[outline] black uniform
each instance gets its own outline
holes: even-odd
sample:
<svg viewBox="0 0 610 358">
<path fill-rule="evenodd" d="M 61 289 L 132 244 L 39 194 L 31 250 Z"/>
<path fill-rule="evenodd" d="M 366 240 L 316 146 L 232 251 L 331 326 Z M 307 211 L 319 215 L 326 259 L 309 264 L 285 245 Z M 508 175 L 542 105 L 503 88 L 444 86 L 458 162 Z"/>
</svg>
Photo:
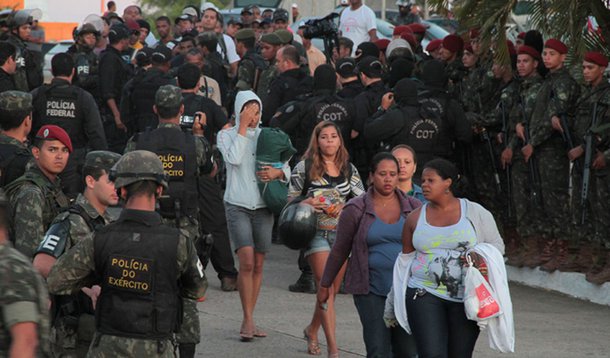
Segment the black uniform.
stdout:
<svg viewBox="0 0 610 358">
<path fill-rule="evenodd" d="M 83 190 L 83 186 L 80 169 L 84 163 L 87 150 L 108 150 L 106 139 L 97 105 L 91 94 L 81 88 L 70 84 L 67 80 L 54 78 L 50 85 L 44 85 L 32 91 L 33 99 L 33 117 L 31 134 L 35 134 L 40 127 L 49 124 L 57 125 L 64 129 L 69 135 L 73 145 L 73 151 L 70 156 L 66 167 L 60 175 L 62 182 L 62 189 L 66 194 L 75 196 Z"/>
<path fill-rule="evenodd" d="M 14 90 L 16 89 L 14 81 L 12 76 L 0 68 L 0 93 L 5 91 Z"/>
<path fill-rule="evenodd" d="M 267 97 L 267 101 L 263 105 L 263 112 L 262 121 L 263 125 L 267 125 L 279 107 L 294 99 L 300 95 L 306 94 L 311 92 L 313 87 L 313 80 L 308 70 L 301 68 L 288 70 L 282 73 L 271 83 Z"/>
<path fill-rule="evenodd" d="M 337 94 L 341 97 L 346 98 L 352 99 L 354 98 L 364 91 L 364 87 L 359 79 L 357 79 L 343 84 L 341 90 L 339 90 Z"/>
<path fill-rule="evenodd" d="M 122 153 L 127 139 L 127 134 L 117 128 L 115 122 L 113 114 L 105 101 L 113 98 L 116 102 L 117 108 L 119 108 L 123 88 L 131 76 L 132 71 L 130 66 L 123 59 L 120 52 L 112 46 L 108 46 L 102 53 L 100 57 L 99 68 L 99 86 L 101 102 L 100 111 L 109 149 L 118 153 Z"/>
<path fill-rule="evenodd" d="M 43 84 L 43 77 L 42 68 L 31 52 L 27 47 L 26 43 L 17 36 L 12 33 L 8 36 L 7 42 L 8 42 L 15 46 L 16 50 L 15 60 L 17 64 L 16 72 L 13 75 L 14 84 L 16 89 L 21 91 L 28 92 Z"/>
<path fill-rule="evenodd" d="M 67 52 L 71 55 L 74 61 L 76 71 L 73 80 L 73 84 L 82 88 L 91 93 L 94 99 L 98 100 L 100 96 L 99 89 L 99 59 L 93 50 L 87 47 L 76 44 L 70 47 Z"/>
</svg>

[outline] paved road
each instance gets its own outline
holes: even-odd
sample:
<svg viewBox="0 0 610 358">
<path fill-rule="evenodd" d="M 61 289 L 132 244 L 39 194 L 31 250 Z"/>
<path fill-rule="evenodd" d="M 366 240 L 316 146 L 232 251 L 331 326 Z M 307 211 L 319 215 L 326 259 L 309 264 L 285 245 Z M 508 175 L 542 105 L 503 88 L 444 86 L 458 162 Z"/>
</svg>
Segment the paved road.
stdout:
<svg viewBox="0 0 610 358">
<path fill-rule="evenodd" d="M 220 284 L 210 266 L 207 271 L 210 285 L 205 302 L 199 304 L 200 318 L 202 326 L 202 341 L 197 350 L 198 356 L 226 358 L 239 357 L 309 357 L 306 352 L 306 343 L 302 336 L 302 331 L 312 317 L 315 295 L 288 292 L 287 288 L 299 275 L 296 265 L 297 253 L 282 246 L 274 245 L 266 261 L 263 285 L 255 313 L 256 324 L 268 332 L 269 336 L 246 343 L 240 342 L 238 334 L 241 321 L 241 309 L 237 292 L 227 293 L 220 291 Z M 558 294 L 514 284 L 510 287 L 514 306 L 516 327 L 516 353 L 513 357 L 551 357 L 555 358 L 610 357 L 610 308 L 574 299 Z M 361 333 L 361 326 L 350 295 L 339 295 L 337 305 L 337 340 L 343 357 L 361 357 L 366 355 Z M 507 355 L 494 352 L 488 346 L 486 333 L 481 333 L 475 351 L 474 357 L 507 357 Z M 320 329 L 320 341 L 324 342 L 323 334 Z"/>
</svg>

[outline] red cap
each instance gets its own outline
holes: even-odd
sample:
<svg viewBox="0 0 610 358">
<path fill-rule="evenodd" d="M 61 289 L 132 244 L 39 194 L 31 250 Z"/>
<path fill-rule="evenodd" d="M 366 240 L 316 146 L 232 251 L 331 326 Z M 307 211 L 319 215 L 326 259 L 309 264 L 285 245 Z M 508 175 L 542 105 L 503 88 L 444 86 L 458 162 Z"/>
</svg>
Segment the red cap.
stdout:
<svg viewBox="0 0 610 358">
<path fill-rule="evenodd" d="M 599 52 L 588 52 L 585 54 L 584 61 L 588 62 L 593 63 L 602 67 L 607 67 L 609 62 L 607 57 L 601 53 Z"/>
<path fill-rule="evenodd" d="M 374 42 L 375 44 L 381 52 L 385 52 L 390 42 L 390 40 L 386 39 L 380 39 Z"/>
<path fill-rule="evenodd" d="M 560 53 L 561 54 L 566 54 L 568 51 L 568 47 L 562 42 L 556 39 L 550 39 L 545 42 L 544 47 L 552 49 Z"/>
<path fill-rule="evenodd" d="M 429 53 L 434 51 L 440 48 L 442 44 L 442 40 L 440 39 L 436 39 L 431 41 L 430 41 L 426 47 L 425 51 L 426 50 Z"/>
<path fill-rule="evenodd" d="M 420 23 L 413 23 L 408 25 L 407 25 L 412 31 L 413 33 L 418 34 L 425 34 L 427 29 L 426 26 Z"/>
<path fill-rule="evenodd" d="M 523 40 L 525 39 L 526 33 L 524 32 L 520 32 L 517 37 L 518 39 Z"/>
<path fill-rule="evenodd" d="M 469 37 L 471 40 L 474 39 L 478 38 L 480 35 L 480 29 L 478 28 L 471 28 L 469 32 Z"/>
<path fill-rule="evenodd" d="M 406 31 L 401 34 L 401 38 L 407 41 L 413 50 L 414 49 L 418 46 L 417 45 L 418 41 L 417 40 L 412 32 L 411 32 Z"/>
<path fill-rule="evenodd" d="M 393 36 L 398 36 L 402 34 L 405 30 L 408 30 L 412 32 L 408 25 L 401 25 L 394 27 L 393 34 Z"/>
<path fill-rule="evenodd" d="M 518 54 L 525 54 L 529 55 L 533 58 L 537 60 L 539 60 L 541 59 L 541 55 L 540 54 L 537 50 L 532 47 L 527 45 L 524 45 L 519 47 L 519 51 Z"/>
<path fill-rule="evenodd" d="M 136 21 L 129 19 L 125 21 L 125 24 L 129 30 L 134 31 L 138 31 L 140 30 L 140 26 Z"/>
<path fill-rule="evenodd" d="M 464 43 L 462 38 L 454 34 L 451 34 L 444 37 L 442 44 L 443 48 L 444 48 L 454 53 L 460 52 L 463 49 Z"/>
<path fill-rule="evenodd" d="M 512 41 L 508 40 L 506 42 L 508 50 L 509 55 L 511 56 L 515 56 L 517 54 L 516 51 L 515 46 Z"/>
<path fill-rule="evenodd" d="M 43 125 L 38 131 L 36 135 L 36 139 L 51 140 L 58 140 L 67 147 L 70 153 L 71 153 L 73 149 L 71 140 L 68 134 L 65 130 L 58 126 L 54 125 Z"/>
</svg>

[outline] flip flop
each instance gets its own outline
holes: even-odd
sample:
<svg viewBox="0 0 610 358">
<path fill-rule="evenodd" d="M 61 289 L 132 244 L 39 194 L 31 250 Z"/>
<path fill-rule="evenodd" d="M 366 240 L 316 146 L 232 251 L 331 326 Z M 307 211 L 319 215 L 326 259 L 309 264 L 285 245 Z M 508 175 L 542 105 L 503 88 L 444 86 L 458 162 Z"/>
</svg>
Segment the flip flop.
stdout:
<svg viewBox="0 0 610 358">
<path fill-rule="evenodd" d="M 267 337 L 267 333 L 259 328 L 260 327 L 256 327 L 256 328 L 253 335 L 254 337 L 261 338 Z"/>
<path fill-rule="evenodd" d="M 307 341 L 307 353 L 310 355 L 321 355 L 321 351 L 319 346 L 319 342 L 313 340 L 308 334 L 306 329 L 310 327 L 306 327 L 303 331 L 304 337 Z"/>
<path fill-rule="evenodd" d="M 241 331 L 240 332 L 240 340 L 243 342 L 249 342 L 253 340 L 254 336 L 254 334 L 249 332 Z"/>
</svg>

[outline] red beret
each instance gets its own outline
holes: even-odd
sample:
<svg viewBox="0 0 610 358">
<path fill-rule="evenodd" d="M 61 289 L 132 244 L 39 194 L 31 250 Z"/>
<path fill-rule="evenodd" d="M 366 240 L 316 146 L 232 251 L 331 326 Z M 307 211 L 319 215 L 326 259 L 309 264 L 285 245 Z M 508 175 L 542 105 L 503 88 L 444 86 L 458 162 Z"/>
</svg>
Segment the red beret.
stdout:
<svg viewBox="0 0 610 358">
<path fill-rule="evenodd" d="M 390 42 L 390 40 L 386 39 L 380 39 L 374 42 L 375 44 L 381 52 L 385 52 Z"/>
<path fill-rule="evenodd" d="M 510 56 L 515 56 L 517 54 L 516 51 L 515 46 L 512 41 L 508 40 L 507 39 L 506 44 L 507 42 L 508 52 Z"/>
<path fill-rule="evenodd" d="M 58 126 L 54 125 L 43 125 L 38 131 L 36 135 L 36 139 L 51 140 L 58 140 L 68 148 L 69 152 L 72 152 L 73 149 L 71 140 L 68 134 L 65 130 Z"/>
<path fill-rule="evenodd" d="M 537 60 L 539 60 L 541 59 L 541 55 L 540 54 L 537 50 L 532 47 L 525 45 L 519 47 L 519 51 L 518 54 L 525 54 L 529 55 L 533 58 Z"/>
<path fill-rule="evenodd" d="M 406 31 L 401 34 L 401 38 L 407 41 L 411 47 L 413 49 L 417 47 L 418 42 L 412 32 L 411 32 Z"/>
<path fill-rule="evenodd" d="M 526 33 L 524 32 L 520 32 L 517 37 L 518 39 L 523 40 L 525 39 Z"/>
<path fill-rule="evenodd" d="M 420 34 L 425 34 L 426 30 L 427 30 L 426 26 L 420 23 L 414 23 L 407 25 L 412 31 L 413 33 Z"/>
<path fill-rule="evenodd" d="M 460 52 L 463 49 L 464 43 L 462 38 L 456 35 L 452 34 L 445 36 L 442 43 L 443 48 L 444 48 L 454 53 Z"/>
<path fill-rule="evenodd" d="M 426 50 L 429 53 L 434 51 L 440 48 L 442 44 L 442 40 L 440 39 L 436 39 L 431 41 L 430 41 L 426 47 L 425 51 Z"/>
<path fill-rule="evenodd" d="M 568 52 L 568 48 L 565 44 L 560 41 L 556 39 L 550 39 L 545 42 L 544 47 L 552 49 L 560 53 L 561 54 L 565 54 Z"/>
<path fill-rule="evenodd" d="M 602 54 L 603 53 L 597 52 L 588 52 L 585 54 L 584 61 L 585 61 L 596 64 L 603 67 L 607 67 L 609 62 L 607 57 Z"/>
<path fill-rule="evenodd" d="M 408 30 L 412 32 L 412 30 L 408 27 L 410 26 L 404 25 L 398 25 L 400 26 L 396 26 L 393 31 L 393 36 L 398 36 L 402 34 L 405 30 Z"/>
<path fill-rule="evenodd" d="M 140 25 L 136 21 L 129 19 L 127 20 L 126 20 L 125 24 L 129 30 L 134 31 L 139 31 L 140 29 Z"/>
<path fill-rule="evenodd" d="M 478 38 L 480 34 L 480 30 L 478 28 L 474 28 L 469 31 L 469 37 L 470 39 L 474 39 Z"/>
</svg>

